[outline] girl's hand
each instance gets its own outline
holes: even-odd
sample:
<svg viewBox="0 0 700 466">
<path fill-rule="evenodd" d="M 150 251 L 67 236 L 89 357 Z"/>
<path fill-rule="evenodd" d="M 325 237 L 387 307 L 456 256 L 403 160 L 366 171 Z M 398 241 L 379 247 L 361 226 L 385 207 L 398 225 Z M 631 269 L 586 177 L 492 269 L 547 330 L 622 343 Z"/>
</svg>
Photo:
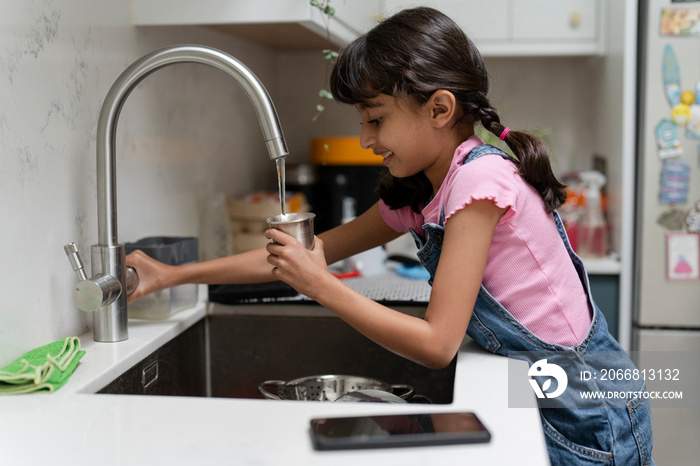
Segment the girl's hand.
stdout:
<svg viewBox="0 0 700 466">
<path fill-rule="evenodd" d="M 328 269 L 323 248 L 323 241 L 315 236 L 312 249 L 308 250 L 296 239 L 285 233 L 275 229 L 270 229 L 265 232 L 265 236 L 273 241 L 266 246 L 268 253 L 267 262 L 273 266 L 272 274 L 276 279 L 284 281 L 300 293 L 312 299 L 315 298 L 323 282 L 328 276 L 332 277 Z"/>
<path fill-rule="evenodd" d="M 152 258 L 140 250 L 137 250 L 126 256 L 126 265 L 134 268 L 138 275 L 139 283 L 136 289 L 133 293 L 127 296 L 127 303 L 130 303 L 150 293 L 162 290 L 169 286 L 166 281 L 166 278 L 172 275 L 174 267 L 160 262 Z"/>
</svg>

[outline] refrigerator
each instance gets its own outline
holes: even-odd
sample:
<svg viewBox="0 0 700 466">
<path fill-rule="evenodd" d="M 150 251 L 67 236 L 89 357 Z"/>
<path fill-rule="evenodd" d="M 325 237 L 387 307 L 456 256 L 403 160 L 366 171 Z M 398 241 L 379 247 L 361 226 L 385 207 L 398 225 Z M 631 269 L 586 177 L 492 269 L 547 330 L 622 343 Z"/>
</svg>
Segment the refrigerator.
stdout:
<svg viewBox="0 0 700 466">
<path fill-rule="evenodd" d="M 663 351 L 668 353 L 661 357 L 669 367 L 673 364 L 670 360 L 694 354 L 694 365 L 700 366 L 700 187 L 700 1 L 647 0 L 639 2 L 638 107 L 636 177 L 634 286 L 632 351 L 641 359 L 657 356 Z M 700 410 L 697 402 L 687 399 L 670 409 L 651 402 L 654 431 L 654 456 L 658 464 L 696 464 L 700 453 L 700 444 L 697 440 L 700 429 Z M 696 378 L 692 383 L 700 386 L 695 372 L 685 369 L 680 374 Z"/>
</svg>

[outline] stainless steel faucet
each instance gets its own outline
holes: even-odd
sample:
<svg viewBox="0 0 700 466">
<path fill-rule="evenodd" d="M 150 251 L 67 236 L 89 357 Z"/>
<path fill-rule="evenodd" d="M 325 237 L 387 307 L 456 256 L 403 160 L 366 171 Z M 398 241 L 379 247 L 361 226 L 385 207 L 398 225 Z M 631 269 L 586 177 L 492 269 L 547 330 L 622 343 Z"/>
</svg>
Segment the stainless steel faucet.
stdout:
<svg viewBox="0 0 700 466">
<path fill-rule="evenodd" d="M 223 71 L 241 85 L 251 101 L 259 121 L 270 158 L 274 160 L 286 157 L 288 151 L 275 108 L 266 90 L 258 78 L 237 59 L 217 49 L 196 45 L 176 45 L 152 52 L 133 63 L 120 75 L 110 89 L 101 108 L 97 130 L 97 177 L 98 243 L 91 247 L 92 278 L 88 279 L 84 272 L 75 246 L 72 242 L 64 247 L 80 280 L 74 290 L 74 301 L 82 311 L 94 311 L 94 340 L 102 342 L 116 342 L 128 339 L 127 294 L 136 287 L 137 275 L 125 267 L 125 247 L 117 240 L 117 211 L 115 142 L 118 117 L 128 96 L 141 81 L 156 70 L 177 63 L 198 63 L 208 65 Z"/>
</svg>

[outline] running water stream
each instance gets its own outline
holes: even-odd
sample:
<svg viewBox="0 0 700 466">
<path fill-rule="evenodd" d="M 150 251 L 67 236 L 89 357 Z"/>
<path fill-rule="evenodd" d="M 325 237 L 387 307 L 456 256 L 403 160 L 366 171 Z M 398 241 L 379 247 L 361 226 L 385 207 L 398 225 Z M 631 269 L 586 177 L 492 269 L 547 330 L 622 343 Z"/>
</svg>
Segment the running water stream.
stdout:
<svg viewBox="0 0 700 466">
<path fill-rule="evenodd" d="M 285 163 L 286 157 L 283 156 L 276 159 L 277 176 L 278 180 L 278 186 L 280 206 L 280 212 L 282 216 L 286 216 L 286 180 Z"/>
</svg>

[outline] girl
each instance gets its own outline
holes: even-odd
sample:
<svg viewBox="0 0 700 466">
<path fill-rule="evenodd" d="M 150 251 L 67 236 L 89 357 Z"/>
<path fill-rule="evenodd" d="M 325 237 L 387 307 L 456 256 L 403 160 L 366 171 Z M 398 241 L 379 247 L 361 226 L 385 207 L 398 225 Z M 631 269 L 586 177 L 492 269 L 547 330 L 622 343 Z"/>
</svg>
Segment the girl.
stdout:
<svg viewBox="0 0 700 466">
<path fill-rule="evenodd" d="M 593 351 L 613 352 L 615 368 L 634 367 L 607 329 L 605 319 L 591 299 L 585 269 L 571 249 L 555 209 L 565 200 L 565 188 L 553 175 L 544 145 L 535 137 L 503 126 L 488 99 L 488 76 L 479 52 L 455 23 L 433 8 L 404 9 L 343 49 L 331 74 L 331 91 L 338 101 L 354 105 L 361 116 L 361 145 L 381 157 L 389 172 L 376 189 L 382 200 L 354 220 L 319 235 L 310 251 L 292 238 L 274 229 L 264 234 L 273 241 L 264 249 L 202 263 L 170 268 L 135 252 L 126 261 L 138 271 L 141 283 L 129 301 L 150 292 L 184 283 L 251 283 L 280 279 L 329 309 L 366 336 L 399 355 L 431 368 L 444 368 L 455 356 L 466 332 L 487 350 L 504 355 L 518 355 L 534 362 L 536 352 L 577 357 L 582 362 Z M 635 398 L 623 407 L 575 407 L 573 398 L 554 407 L 541 403 L 542 420 L 552 464 L 652 464 L 649 402 Z M 330 273 L 326 265 L 387 242 L 409 231 L 419 246 L 419 257 L 431 275 L 432 293 L 424 319 L 396 312 L 353 291 Z M 473 133 L 477 122 L 505 142 L 516 156 L 515 160 L 494 147 L 486 145 Z"/>
</svg>

